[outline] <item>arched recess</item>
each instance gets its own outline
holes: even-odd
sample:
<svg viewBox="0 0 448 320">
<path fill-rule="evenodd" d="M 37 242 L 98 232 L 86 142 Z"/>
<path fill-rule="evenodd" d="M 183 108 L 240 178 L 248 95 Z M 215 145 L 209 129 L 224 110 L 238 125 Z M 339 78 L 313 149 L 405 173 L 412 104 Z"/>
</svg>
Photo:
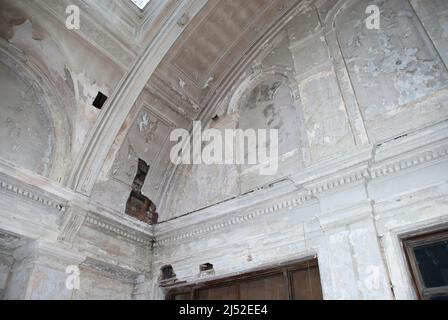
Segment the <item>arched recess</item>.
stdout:
<svg viewBox="0 0 448 320">
<path fill-rule="evenodd" d="M 324 26 L 323 26 L 326 33 L 330 31 L 336 27 L 336 21 L 340 14 L 346 10 L 354 4 L 357 0 L 336 0 L 333 6 L 328 12 L 324 20 Z"/>
<path fill-rule="evenodd" d="M 4 72 L 0 76 L 4 84 L 3 90 L 8 94 L 8 99 L 2 100 L 0 111 L 3 130 L 3 143 L 8 145 L 0 150 L 0 157 L 19 167 L 26 169 L 60 183 L 64 183 L 67 171 L 71 146 L 71 127 L 62 100 L 59 96 L 57 87 L 53 82 L 50 77 L 39 64 L 30 57 L 4 41 L 0 41 L 0 66 Z M 17 89 L 17 91 L 7 89 L 8 87 Z"/>
<path fill-rule="evenodd" d="M 307 135 L 304 124 L 303 113 L 300 98 L 298 85 L 294 77 L 294 73 L 291 69 L 281 66 L 272 66 L 267 68 L 256 68 L 235 87 L 237 88 L 232 94 L 227 111 L 227 115 L 238 114 L 239 128 L 244 129 L 248 128 L 248 123 L 244 124 L 244 114 L 249 104 L 258 103 L 252 99 L 265 100 L 260 105 L 264 105 L 264 109 L 260 110 L 266 118 L 266 129 L 279 129 L 279 153 L 280 157 L 296 148 L 299 154 L 299 167 L 301 167 L 309 161 L 309 153 Z M 251 123 L 253 128 L 258 129 L 257 124 Z M 282 139 L 289 145 L 282 144 Z M 283 97 L 276 97 L 277 93 Z M 259 96 L 259 99 L 255 98 L 255 94 Z M 295 146 L 292 148 L 291 142 Z"/>
<path fill-rule="evenodd" d="M 288 117 L 283 117 L 283 122 L 295 130 L 288 141 L 293 142 L 294 146 L 281 153 L 282 146 L 280 142 L 279 147 L 279 160 L 277 173 L 265 175 L 260 174 L 260 162 L 258 157 L 256 165 L 247 164 L 207 165 L 194 165 L 178 166 L 171 181 L 171 189 L 164 201 L 159 212 L 163 212 L 162 221 L 215 204 L 286 178 L 304 167 L 304 157 L 308 156 L 309 151 L 298 92 L 298 88 L 293 76 L 293 71 L 278 65 L 267 68 L 255 69 L 235 84 L 233 91 L 228 93 L 228 97 L 222 101 L 223 109 L 217 112 L 218 117 L 208 123 L 203 129 L 211 129 L 223 132 L 228 129 L 272 129 L 279 124 L 277 117 L 271 124 L 264 116 L 265 110 L 262 105 L 269 106 L 269 101 L 263 101 L 256 112 L 247 114 L 245 108 L 247 99 L 256 88 L 263 85 L 267 82 L 278 82 L 272 95 L 275 96 L 277 92 L 287 97 L 284 110 Z M 274 103 L 274 108 L 269 108 L 267 115 L 271 115 L 270 111 L 279 110 L 282 106 Z M 244 120 L 256 118 L 256 123 L 246 122 Z M 279 143 L 283 134 L 279 132 Z"/>
</svg>

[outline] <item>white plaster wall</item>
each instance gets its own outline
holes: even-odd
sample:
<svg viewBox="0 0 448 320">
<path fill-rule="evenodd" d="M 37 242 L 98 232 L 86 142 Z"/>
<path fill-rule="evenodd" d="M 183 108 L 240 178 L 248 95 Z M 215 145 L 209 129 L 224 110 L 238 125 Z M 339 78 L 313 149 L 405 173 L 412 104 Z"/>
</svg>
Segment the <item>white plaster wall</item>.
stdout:
<svg viewBox="0 0 448 320">
<path fill-rule="evenodd" d="M 278 173 L 268 176 L 261 176 L 257 165 L 206 165 L 202 164 L 177 166 L 174 177 L 169 187 L 165 198 L 161 205 L 163 210 L 160 220 L 164 221 L 232 198 L 278 180 L 281 180 L 303 167 L 308 151 L 308 146 L 305 142 L 307 138 L 303 128 L 302 102 L 297 97 L 297 85 L 291 71 L 293 67 L 293 58 L 289 49 L 289 42 L 287 34 L 284 30 L 273 40 L 269 50 L 265 50 L 258 55 L 245 70 L 244 74 L 236 85 L 236 89 L 229 92 L 217 103 L 225 106 L 225 111 L 219 119 L 209 122 L 203 129 L 219 129 L 223 134 L 225 129 L 277 129 L 279 134 L 279 153 Z M 233 153 L 236 154 L 236 146 Z"/>
<path fill-rule="evenodd" d="M 275 185 L 269 189 L 222 203 L 162 224 L 156 228 L 158 239 L 154 252 L 153 273 L 163 265 L 172 264 L 179 280 L 191 284 L 248 272 L 261 267 L 272 267 L 281 262 L 290 262 L 317 256 L 320 269 L 324 299 L 416 299 L 416 294 L 401 242 L 401 237 L 446 229 L 447 224 L 446 203 L 448 196 L 447 127 L 445 122 L 376 147 L 350 153 L 338 161 L 331 160 L 314 165 L 292 178 L 296 185 L 286 184 Z M 198 267 L 204 263 L 213 263 L 216 275 L 204 279 L 199 277 Z M 156 287 L 154 297 L 163 298 L 163 292 Z"/>
<path fill-rule="evenodd" d="M 160 140 L 167 130 L 162 131 L 151 152 L 145 152 L 147 128 L 140 127 L 145 110 L 149 109 L 158 120 L 175 126 L 189 128 L 189 122 L 145 90 L 119 132 L 91 198 L 60 186 L 66 175 L 46 179 L 35 168 L 0 160 L 0 228 L 34 241 L 14 254 L 14 262 L 8 271 L 9 258 L 0 257 L 0 287 L 6 299 L 97 299 L 164 298 L 157 281 L 161 265 L 172 264 L 179 279 L 190 283 L 218 278 L 312 257 L 318 257 L 324 299 L 416 299 L 415 293 L 400 242 L 401 236 L 447 227 L 448 169 L 446 85 L 448 78 L 446 68 L 446 1 L 381 1 L 386 18 L 398 15 L 403 23 L 375 33 L 362 31 L 354 35 L 352 26 L 362 29 L 362 10 L 367 1 L 320 1 L 317 10 L 305 10 L 289 21 L 281 33 L 284 37 L 258 56 L 225 99 L 216 103 L 221 107 L 221 121 L 229 120 L 228 126 L 235 126 L 238 122 L 226 113 L 232 100 L 259 71 L 258 67 L 287 69 L 296 110 L 287 112 L 297 118 L 297 127 L 287 131 L 299 136 L 297 157 L 283 169 L 285 180 L 244 196 L 236 170 L 228 172 L 221 168 L 191 169 L 176 172 L 169 188 L 166 184 L 172 168 L 166 161 L 171 145 Z M 19 17 L 15 25 L 0 25 L 2 47 L 14 47 L 33 63 L 57 90 L 63 112 L 70 114 L 67 129 L 71 141 L 66 156 L 73 160 L 83 146 L 86 136 L 100 114 L 89 106 L 98 89 L 110 95 L 124 72 L 113 60 L 101 55 L 84 38 L 68 33 L 54 19 L 26 4 L 7 1 L 1 3 L 3 18 Z M 151 227 L 125 216 L 122 209 L 130 180 L 123 173 L 132 177 L 134 158 L 147 156 L 153 168 L 143 191 L 158 202 L 164 200 L 161 224 Z M 72 264 L 82 267 L 81 290 L 67 293 L 65 267 Z M 216 276 L 199 280 L 199 264 L 214 263 Z M 371 48 L 380 46 L 383 40 L 391 45 L 371 57 Z M 137 148 L 133 161 L 126 161 L 132 144 Z M 407 30 L 413 31 L 405 41 L 399 41 Z M 255 178 L 246 184 L 256 186 L 260 181 Z M 70 162 L 58 164 L 69 170 Z M 171 212 L 168 205 L 177 207 Z"/>
<path fill-rule="evenodd" d="M 272 181 L 290 176 L 295 172 L 324 160 L 335 159 L 366 144 L 378 144 L 434 124 L 447 118 L 446 93 L 448 82 L 448 71 L 445 63 L 446 55 L 443 49 L 446 41 L 444 12 L 448 10 L 446 2 L 434 1 L 375 1 L 381 12 L 382 29 L 369 31 L 365 25 L 365 9 L 370 1 L 359 0 L 344 2 L 318 2 L 316 10 L 301 10 L 283 27 L 287 37 L 280 41 L 276 38 L 270 39 L 272 44 L 259 49 L 258 55 L 250 67 L 246 67 L 242 79 L 250 79 L 257 70 L 274 66 L 287 68 L 294 75 L 292 93 L 295 97 L 296 114 L 288 112 L 289 118 L 297 118 L 295 135 L 299 137 L 299 154 L 292 158 L 286 169 L 282 167 Z M 221 186 L 227 186 L 226 179 L 231 173 L 222 174 L 216 170 L 201 169 L 200 164 L 190 168 L 178 166 L 162 206 L 163 210 L 161 220 L 168 220 L 244 193 L 271 181 L 249 175 L 241 178 L 241 188 L 227 188 L 224 193 Z M 232 99 L 225 97 L 216 102 L 217 108 L 235 110 Z M 200 181 L 210 186 L 205 193 L 194 187 L 189 188 L 184 181 Z M 236 103 L 240 109 L 248 97 L 243 94 Z M 274 105 L 278 112 L 286 110 L 281 102 Z M 245 87 L 236 82 L 236 92 L 243 91 Z M 257 120 L 251 119 L 248 124 L 256 127 Z M 245 122 L 244 114 L 239 114 L 241 123 Z M 233 91 L 227 94 L 235 100 L 235 95 Z"/>
<path fill-rule="evenodd" d="M 123 282 L 83 268 L 80 268 L 79 278 L 80 282 L 79 288 L 72 290 L 66 287 L 66 283 L 68 276 L 63 268 L 56 265 L 51 266 L 35 263 L 27 268 L 16 265 L 12 271 L 9 284 L 4 298 L 11 300 L 21 300 L 25 299 L 34 300 L 131 300 L 134 287 L 133 284 Z"/>
<path fill-rule="evenodd" d="M 11 270 L 6 289 L 2 299 L 9 300 L 23 300 L 27 299 L 27 292 L 29 284 L 30 274 L 34 268 L 30 265 L 24 265 L 16 261 Z"/>
<path fill-rule="evenodd" d="M 398 1 L 387 1 L 380 5 L 383 26 L 377 31 L 366 30 L 364 23 L 363 14 L 370 1 L 355 1 L 336 18 L 336 33 L 347 67 L 368 132 L 373 142 L 389 138 L 434 122 L 446 117 L 447 108 L 444 102 L 448 83 L 448 74 L 446 66 L 441 58 L 446 53 L 437 50 L 440 46 L 433 42 L 420 18 L 419 14 L 422 10 L 416 11 L 409 1 L 400 0 Z M 427 1 L 423 7 L 447 10 L 448 6 L 436 1 Z M 437 13 L 432 18 L 438 21 Z"/>
<path fill-rule="evenodd" d="M 368 196 L 363 185 L 324 195 L 314 202 L 299 209 L 281 209 L 261 218 L 255 218 L 234 226 L 165 244 L 155 248 L 153 271 L 158 270 L 163 265 L 172 264 L 179 280 L 189 283 L 201 282 L 247 272 L 262 267 L 274 266 L 281 262 L 289 262 L 312 257 L 318 257 L 324 299 L 415 299 L 415 293 L 399 237 L 410 232 L 423 232 L 433 228 L 446 226 L 446 200 L 448 196 L 446 184 L 447 162 L 441 167 L 426 168 L 414 173 L 432 179 L 431 187 L 422 181 L 417 191 L 404 180 L 399 177 L 386 181 L 375 181 L 374 186 L 387 191 L 388 185 L 393 184 L 393 191 Z M 213 263 L 216 275 L 205 279 L 199 277 L 199 265 L 205 263 Z M 359 200 L 359 188 L 364 190 L 364 197 Z M 410 204 L 416 207 L 409 211 Z"/>
<path fill-rule="evenodd" d="M 121 282 L 117 280 L 105 277 L 85 269 L 81 269 L 80 286 L 80 290 L 75 290 L 72 299 L 77 300 L 131 300 L 133 291 L 133 285 Z"/>
<path fill-rule="evenodd" d="M 53 124 L 49 123 L 46 129 L 40 129 L 25 120 L 16 122 L 18 127 L 23 126 L 22 140 L 26 133 L 33 134 L 33 130 L 38 130 L 42 133 L 46 130 L 51 131 L 52 126 L 62 126 L 56 134 L 50 132 L 47 139 L 51 145 L 50 150 L 56 146 L 59 141 L 64 144 L 65 152 L 63 159 L 58 159 L 61 163 L 52 163 L 51 159 L 46 159 L 46 165 L 58 166 L 60 171 L 51 178 L 63 184 L 68 181 L 70 173 L 74 160 L 82 148 L 89 131 L 99 116 L 101 111 L 91 106 L 99 90 L 105 95 L 110 96 L 124 73 L 119 65 L 77 36 L 76 33 L 64 28 L 62 23 L 34 2 L 30 1 L 2 1 L 1 5 L 0 45 L 13 53 L 21 56 L 25 64 L 32 64 L 39 68 L 35 75 L 39 86 L 50 82 L 51 87 L 45 86 L 41 88 L 54 97 L 47 112 L 51 112 L 54 119 L 59 119 Z M 25 102 L 18 98 L 10 97 L 15 101 L 3 101 L 9 105 L 2 104 L 3 112 L 8 107 L 18 105 L 23 107 Z M 45 169 L 31 167 L 24 162 L 29 156 L 20 161 L 14 161 L 19 165 L 45 175 Z M 37 106 L 37 101 L 28 113 L 37 112 L 46 106 Z M 51 141 L 51 134 L 56 135 L 57 141 Z M 18 145 L 21 139 L 13 138 Z M 6 77 L 7 73 L 2 72 L 1 78 Z M 35 146 L 39 148 L 39 143 L 30 143 Z M 64 134 L 70 137 L 63 141 Z M 47 154 L 45 158 L 50 158 L 52 154 Z M 41 147 L 42 152 L 47 149 Z M 1 88 L 6 90 L 6 85 Z M 20 74 L 20 68 L 16 72 Z M 66 122 L 62 121 L 65 116 Z"/>
<path fill-rule="evenodd" d="M 15 74 L 8 66 L 0 63 L 0 94 L 2 98 L 0 108 L 1 127 L 0 154 L 2 158 L 10 161 L 44 176 L 48 176 L 50 171 L 50 166 L 53 154 L 53 150 L 55 135 L 53 128 L 52 118 L 49 114 L 48 106 L 42 105 L 43 101 L 38 92 L 32 87 L 33 83 L 26 82 L 19 78 L 19 74 Z"/>
</svg>

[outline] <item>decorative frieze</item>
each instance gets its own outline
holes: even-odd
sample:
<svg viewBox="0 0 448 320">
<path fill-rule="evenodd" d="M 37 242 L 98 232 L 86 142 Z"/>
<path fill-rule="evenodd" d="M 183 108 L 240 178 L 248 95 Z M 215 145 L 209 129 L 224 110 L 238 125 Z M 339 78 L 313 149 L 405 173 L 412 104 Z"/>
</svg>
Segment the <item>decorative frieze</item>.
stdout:
<svg viewBox="0 0 448 320">
<path fill-rule="evenodd" d="M 117 226 L 113 224 L 106 221 L 106 220 L 94 217 L 90 215 L 86 217 L 85 223 L 93 227 L 104 231 L 113 233 L 120 236 L 132 241 L 136 242 L 141 245 L 148 245 L 148 246 L 152 244 L 152 239 L 149 237 L 136 235 L 136 233 Z"/>
<path fill-rule="evenodd" d="M 55 209 L 63 214 L 67 210 L 66 206 L 43 195 L 35 191 L 31 191 L 23 187 L 19 186 L 13 184 L 0 179 L 0 190 L 14 196 L 18 196 L 26 200 L 32 201 L 39 204 L 50 208 Z"/>
<path fill-rule="evenodd" d="M 114 279 L 118 279 L 123 282 L 133 284 L 135 284 L 138 279 L 140 273 L 136 271 L 127 269 L 116 265 L 117 264 L 111 264 L 101 261 L 94 259 L 88 257 L 81 265 L 81 267 L 97 272 L 107 277 Z"/>
<path fill-rule="evenodd" d="M 362 180 L 370 178 L 370 171 L 366 168 L 361 168 L 363 169 L 354 170 L 347 173 L 338 177 L 326 179 L 326 181 L 312 186 L 307 187 L 312 195 L 316 196 L 321 193 L 325 192 L 329 192 L 338 188 L 355 183 Z"/>
<path fill-rule="evenodd" d="M 448 145 L 444 145 L 446 146 L 439 147 L 431 151 L 423 152 L 419 154 L 396 161 L 391 161 L 393 162 L 383 164 L 377 167 L 371 168 L 370 171 L 371 178 L 374 179 L 382 177 L 396 173 L 400 171 L 421 165 L 444 158 L 448 155 Z"/>
<path fill-rule="evenodd" d="M 247 223 L 257 218 L 271 214 L 281 212 L 303 206 L 326 193 L 335 192 L 341 188 L 356 184 L 364 181 L 373 180 L 394 174 L 400 171 L 432 163 L 447 158 L 448 152 L 448 145 L 433 146 L 432 150 L 414 151 L 413 155 L 376 164 L 372 162 L 372 157 L 368 159 L 364 159 L 362 164 L 354 164 L 352 168 L 344 169 L 344 174 L 340 174 L 337 169 L 334 173 L 321 177 L 316 176 L 313 180 L 307 182 L 300 191 L 289 197 L 283 200 L 274 202 L 264 199 L 263 201 L 270 204 L 257 209 L 251 210 L 244 214 L 233 215 L 226 213 L 226 218 L 217 218 L 215 222 L 195 222 L 196 228 L 184 232 L 185 228 L 175 231 L 156 239 L 155 246 L 162 246 L 172 244 L 219 230 L 228 227 Z M 196 212 L 195 215 L 207 215 L 200 212 Z"/>
<path fill-rule="evenodd" d="M 331 174 L 308 181 L 299 191 L 284 199 L 275 202 L 263 200 L 270 205 L 248 210 L 245 214 L 226 214 L 226 218 L 217 218 L 213 223 L 209 221 L 194 223 L 198 226 L 185 232 L 186 225 L 181 231 L 171 232 L 158 238 L 156 246 L 167 245 L 217 231 L 229 227 L 244 224 L 263 216 L 282 212 L 306 205 L 325 193 L 334 192 L 340 188 L 349 186 L 361 181 L 378 179 L 409 169 L 445 159 L 448 154 L 448 144 L 436 146 L 431 150 L 416 152 L 409 156 L 398 159 L 384 161 L 378 164 L 370 164 L 366 160 L 363 165 L 356 164 L 353 169 L 345 169 L 345 174 Z M 76 230 L 85 223 L 104 231 L 111 232 L 142 245 L 152 245 L 153 239 L 147 236 L 139 236 L 134 232 L 108 222 L 104 219 L 89 215 L 84 219 L 76 219 L 66 226 L 66 237 L 71 238 L 70 230 Z M 67 211 L 67 206 L 36 191 L 32 191 L 27 188 L 8 182 L 4 179 L 0 179 L 0 191 L 22 198 L 56 210 L 62 214 Z"/>
<path fill-rule="evenodd" d="M 303 194 L 297 195 L 292 198 L 284 200 L 262 208 L 251 210 L 245 214 L 231 217 L 225 220 L 214 223 L 214 224 L 203 226 L 194 230 L 186 232 L 181 232 L 172 236 L 171 236 L 157 240 L 155 246 L 165 245 L 173 242 L 180 241 L 205 234 L 214 232 L 221 229 L 247 223 L 259 217 L 277 213 L 283 210 L 291 210 L 296 207 L 303 205 L 313 199 L 311 193 L 307 192 Z"/>
</svg>

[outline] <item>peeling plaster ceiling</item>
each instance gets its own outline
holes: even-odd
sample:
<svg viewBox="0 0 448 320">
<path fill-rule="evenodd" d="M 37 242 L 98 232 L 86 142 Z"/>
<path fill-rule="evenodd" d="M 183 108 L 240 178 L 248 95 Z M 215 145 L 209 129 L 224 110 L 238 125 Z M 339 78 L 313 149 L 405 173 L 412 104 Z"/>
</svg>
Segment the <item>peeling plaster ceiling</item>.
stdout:
<svg viewBox="0 0 448 320">
<path fill-rule="evenodd" d="M 204 102 L 208 94 L 212 93 L 218 87 L 219 83 L 243 56 L 253 44 L 257 40 L 264 34 L 269 26 L 293 4 L 298 1 L 282 0 L 210 0 L 204 9 L 187 27 L 183 34 L 176 42 L 164 59 L 149 82 L 147 87 L 160 96 L 177 96 L 179 101 L 183 101 L 182 106 L 188 119 L 196 119 L 204 107 Z"/>
</svg>

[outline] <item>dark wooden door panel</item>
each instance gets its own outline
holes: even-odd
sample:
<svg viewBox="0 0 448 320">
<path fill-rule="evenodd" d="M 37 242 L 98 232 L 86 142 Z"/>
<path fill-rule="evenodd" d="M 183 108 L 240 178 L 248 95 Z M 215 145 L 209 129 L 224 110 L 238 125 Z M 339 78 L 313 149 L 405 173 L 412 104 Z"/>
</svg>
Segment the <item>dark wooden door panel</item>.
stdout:
<svg viewBox="0 0 448 320">
<path fill-rule="evenodd" d="M 291 299 L 298 300 L 323 300 L 318 264 L 317 259 L 312 260 L 270 269 L 255 271 L 248 274 L 242 275 L 220 280 L 215 280 L 209 283 L 199 284 L 172 290 L 166 298 L 177 300 L 189 300 L 193 298 L 197 300 L 287 300 Z"/>
<path fill-rule="evenodd" d="M 241 300 L 288 300 L 288 289 L 282 273 L 276 275 L 260 279 L 248 281 L 244 281 L 240 283 L 240 294 Z"/>
<path fill-rule="evenodd" d="M 190 292 L 186 293 L 176 294 L 172 296 L 173 300 L 191 300 L 191 293 Z"/>
<path fill-rule="evenodd" d="M 198 300 L 239 300 L 239 293 L 238 286 L 239 285 L 235 284 L 234 285 L 230 285 L 219 287 L 215 287 L 206 289 L 202 289 L 198 291 Z"/>
<path fill-rule="evenodd" d="M 323 300 L 319 270 L 317 267 L 311 267 L 309 268 L 303 269 L 292 272 L 293 300 Z"/>
</svg>

